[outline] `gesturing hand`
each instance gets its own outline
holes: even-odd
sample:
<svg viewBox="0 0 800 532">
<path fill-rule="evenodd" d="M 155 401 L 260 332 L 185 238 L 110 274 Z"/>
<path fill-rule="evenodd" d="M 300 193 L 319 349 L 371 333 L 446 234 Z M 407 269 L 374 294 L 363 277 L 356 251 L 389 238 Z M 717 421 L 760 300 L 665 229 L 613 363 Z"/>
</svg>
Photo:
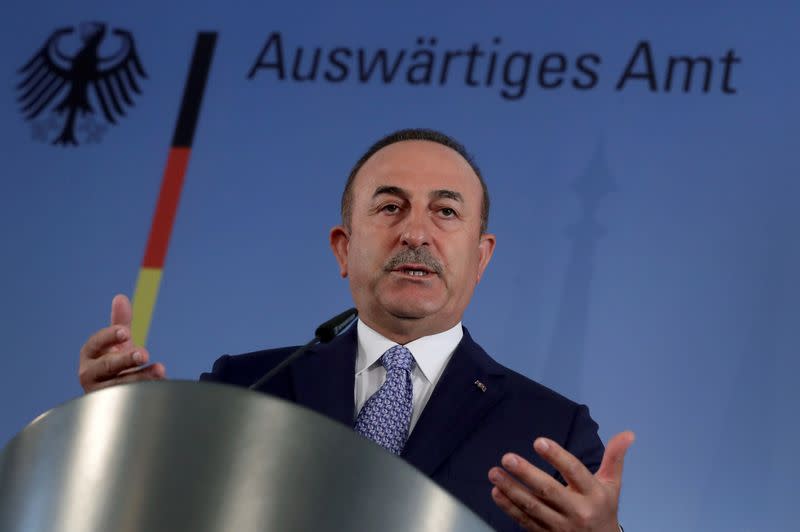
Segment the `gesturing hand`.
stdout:
<svg viewBox="0 0 800 532">
<path fill-rule="evenodd" d="M 165 378 L 165 367 L 158 363 L 143 367 L 149 361 L 149 355 L 146 349 L 133 344 L 131 334 L 132 309 L 129 299 L 123 295 L 116 295 L 112 301 L 111 316 L 111 325 L 98 331 L 89 338 L 80 350 L 79 365 L 79 381 L 85 392 L 88 392 L 116 384 L 146 380 L 156 380 Z"/>
<path fill-rule="evenodd" d="M 628 431 L 618 434 L 609 441 L 599 470 L 593 475 L 577 458 L 549 439 L 539 437 L 534 443 L 535 451 L 560 472 L 569 485 L 564 486 L 551 476 L 516 454 L 509 453 L 502 457 L 502 468 L 496 466 L 489 471 L 489 479 L 493 483 L 492 496 L 496 504 L 526 530 L 537 531 L 598 531 L 618 532 L 617 514 L 625 453 L 634 440 L 634 433 Z"/>
</svg>

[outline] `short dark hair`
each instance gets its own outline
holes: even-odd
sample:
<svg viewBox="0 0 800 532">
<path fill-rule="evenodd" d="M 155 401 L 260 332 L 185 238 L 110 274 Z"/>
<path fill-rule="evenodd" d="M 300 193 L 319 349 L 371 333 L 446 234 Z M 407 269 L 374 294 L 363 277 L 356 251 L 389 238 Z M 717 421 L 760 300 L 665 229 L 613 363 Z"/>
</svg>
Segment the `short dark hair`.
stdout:
<svg viewBox="0 0 800 532">
<path fill-rule="evenodd" d="M 488 190 L 478 166 L 462 144 L 448 135 L 432 129 L 418 128 L 414 129 L 404 129 L 396 131 L 385 136 L 373 144 L 361 157 L 350 172 L 341 199 L 341 213 L 343 225 L 349 228 L 352 214 L 352 186 L 356 175 L 365 163 L 378 151 L 392 144 L 403 141 L 417 140 L 434 142 L 447 147 L 455 151 L 466 160 L 478 178 L 483 194 L 481 217 L 481 234 L 486 233 L 488 226 L 489 209 L 490 205 Z"/>
</svg>

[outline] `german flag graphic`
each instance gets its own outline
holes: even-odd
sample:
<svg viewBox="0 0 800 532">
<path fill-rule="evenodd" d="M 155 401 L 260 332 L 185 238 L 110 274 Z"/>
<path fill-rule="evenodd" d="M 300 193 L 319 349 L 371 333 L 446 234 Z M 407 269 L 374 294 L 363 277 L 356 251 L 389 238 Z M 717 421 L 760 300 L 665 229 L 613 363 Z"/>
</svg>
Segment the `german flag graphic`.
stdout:
<svg viewBox="0 0 800 532">
<path fill-rule="evenodd" d="M 168 156 L 155 211 L 143 259 L 134 292 L 132 333 L 134 342 L 138 345 L 146 345 L 150 325 L 158 294 L 171 234 L 182 190 L 202 101 L 210 68 L 217 37 L 217 32 L 200 32 L 197 37 L 190 68 L 183 95 L 179 114 L 170 150 Z"/>
</svg>

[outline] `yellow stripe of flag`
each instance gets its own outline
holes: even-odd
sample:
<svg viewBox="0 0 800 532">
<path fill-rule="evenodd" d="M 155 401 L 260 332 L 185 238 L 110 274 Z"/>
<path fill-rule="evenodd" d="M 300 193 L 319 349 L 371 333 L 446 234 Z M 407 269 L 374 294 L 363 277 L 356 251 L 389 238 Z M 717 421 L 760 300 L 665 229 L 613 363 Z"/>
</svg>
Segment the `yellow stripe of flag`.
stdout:
<svg viewBox="0 0 800 532">
<path fill-rule="evenodd" d="M 145 346 L 154 309 L 155 304 L 157 299 L 162 275 L 162 269 L 158 268 L 148 268 L 142 267 L 139 272 L 133 299 L 132 333 L 133 339 L 136 345 Z"/>
</svg>

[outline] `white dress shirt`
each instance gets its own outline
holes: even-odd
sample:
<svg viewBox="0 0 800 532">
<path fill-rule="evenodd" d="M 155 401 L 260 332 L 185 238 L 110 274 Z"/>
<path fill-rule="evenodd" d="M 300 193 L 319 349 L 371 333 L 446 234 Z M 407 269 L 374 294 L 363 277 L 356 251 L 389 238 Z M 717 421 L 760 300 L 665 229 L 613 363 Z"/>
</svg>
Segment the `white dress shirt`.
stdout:
<svg viewBox="0 0 800 532">
<path fill-rule="evenodd" d="M 445 367 L 463 336 L 461 321 L 452 328 L 437 334 L 420 338 L 405 345 L 412 355 L 416 363 L 412 373 L 413 397 L 412 415 L 410 424 L 409 433 L 413 430 Z M 369 397 L 373 395 L 385 381 L 386 371 L 380 362 L 380 357 L 390 348 L 398 344 L 386 338 L 358 320 L 357 325 L 358 346 L 355 372 L 355 407 L 354 420 Z"/>
</svg>

